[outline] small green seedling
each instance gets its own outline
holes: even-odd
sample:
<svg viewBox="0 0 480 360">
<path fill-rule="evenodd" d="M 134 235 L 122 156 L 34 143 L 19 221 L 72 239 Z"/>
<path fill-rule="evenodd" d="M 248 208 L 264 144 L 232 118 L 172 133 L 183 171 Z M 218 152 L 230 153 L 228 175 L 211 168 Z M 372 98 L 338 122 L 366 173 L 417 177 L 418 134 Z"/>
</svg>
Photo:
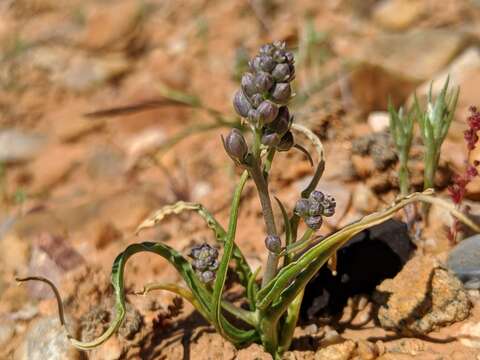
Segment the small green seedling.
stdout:
<svg viewBox="0 0 480 360">
<path fill-rule="evenodd" d="M 430 87 L 428 96 L 426 109 L 424 111 L 420 106 L 417 98 L 415 96 L 415 108 L 416 116 L 419 126 L 424 148 L 424 189 L 433 188 L 434 184 L 435 173 L 439 163 L 441 147 L 445 139 L 454 116 L 459 94 L 459 88 L 449 89 L 449 79 L 448 77 L 441 91 L 435 100 L 433 100 L 432 91 L 432 84 Z"/>
<path fill-rule="evenodd" d="M 413 111 L 409 111 L 405 112 L 401 106 L 397 112 L 389 99 L 388 109 L 390 116 L 390 132 L 396 146 L 400 165 L 398 177 L 399 177 L 400 193 L 402 196 L 406 196 L 410 191 L 410 186 L 408 166 L 408 162 L 413 136 L 413 130 L 414 120 Z"/>
<path fill-rule="evenodd" d="M 392 218 L 397 211 L 416 201 L 438 204 L 445 207 L 462 221 L 477 231 L 478 227 L 447 202 L 433 197 L 431 189 L 399 198 L 387 209 L 367 216 L 324 238 L 315 235 L 325 218 L 334 214 L 336 204 L 332 197 L 316 189 L 325 167 L 323 146 L 317 136 L 306 128 L 294 122 L 288 108 L 288 103 L 292 96 L 291 85 L 295 72 L 293 54 L 287 50 L 283 42 L 263 45 L 259 53 L 249 63 L 249 71 L 242 76 L 241 87 L 234 96 L 233 106 L 242 119 L 243 129 L 252 132 L 251 142 L 247 140 L 239 129 L 232 129 L 223 141 L 226 152 L 243 172 L 232 195 L 228 226 L 226 228 L 200 203 L 180 202 L 164 207 L 140 224 L 138 231 L 158 225 L 165 217 L 187 211 L 196 212 L 211 230 L 221 251 L 207 244 L 194 246 L 187 256 L 160 242 L 145 242 L 128 246 L 115 260 L 112 269 L 112 283 L 116 300 L 116 316 L 104 334 L 90 342 L 79 341 L 70 336 L 71 344 L 80 349 L 89 350 L 102 344 L 118 330 L 124 319 L 126 310 L 124 280 L 125 265 L 131 256 L 141 252 L 150 252 L 161 256 L 173 265 L 184 280 L 184 285 L 174 283 L 146 285 L 141 293 L 146 294 L 154 290 L 170 291 L 184 298 L 226 339 L 240 348 L 256 341 L 277 360 L 290 348 L 306 285 L 329 259 L 335 259 L 336 252 L 354 236 L 363 230 Z M 284 227 L 282 233 L 273 215 L 272 199 L 269 190 L 269 176 L 272 164 L 278 153 L 298 149 L 308 154 L 309 161 L 313 162 L 309 153 L 296 140 L 299 134 L 311 142 L 316 151 L 318 163 L 309 183 L 302 192 L 292 212 L 276 197 L 275 200 L 282 214 Z M 265 244 L 268 257 L 261 283 L 257 282 L 261 269 L 251 269 L 236 241 L 236 231 L 242 192 L 247 181 L 253 181 L 258 193 L 266 229 Z M 223 298 L 225 282 L 232 267 L 244 291 L 243 308 Z M 39 277 L 27 277 L 17 281 L 37 280 L 45 282 L 51 286 L 57 298 L 61 322 L 65 326 L 63 305 L 58 291 L 49 280 Z M 305 222 L 305 230 L 300 234 L 301 222 Z M 232 316 L 241 321 L 232 323 Z"/>
</svg>

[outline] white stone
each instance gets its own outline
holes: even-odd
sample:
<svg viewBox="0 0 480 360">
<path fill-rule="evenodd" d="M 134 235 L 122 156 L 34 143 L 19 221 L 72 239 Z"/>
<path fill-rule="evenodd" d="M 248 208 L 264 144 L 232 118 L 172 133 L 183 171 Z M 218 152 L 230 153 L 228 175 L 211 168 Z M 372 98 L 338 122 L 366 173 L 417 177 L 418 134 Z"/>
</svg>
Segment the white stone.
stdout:
<svg viewBox="0 0 480 360">
<path fill-rule="evenodd" d="M 384 111 L 374 111 L 376 112 L 371 112 L 368 116 L 367 122 L 374 132 L 379 132 L 385 130 L 389 127 L 389 121 L 390 117 L 388 112 Z"/>
</svg>

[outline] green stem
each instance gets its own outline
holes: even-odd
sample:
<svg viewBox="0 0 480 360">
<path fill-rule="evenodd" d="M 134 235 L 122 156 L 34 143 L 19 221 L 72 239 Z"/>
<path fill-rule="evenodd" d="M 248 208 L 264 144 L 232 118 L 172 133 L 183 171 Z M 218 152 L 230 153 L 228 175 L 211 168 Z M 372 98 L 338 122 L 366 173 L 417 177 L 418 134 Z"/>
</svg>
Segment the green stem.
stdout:
<svg viewBox="0 0 480 360">
<path fill-rule="evenodd" d="M 262 167 L 260 155 L 261 135 L 260 130 L 256 129 L 253 129 L 254 136 L 253 151 L 253 155 L 250 166 L 248 168 L 249 173 L 256 186 L 262 209 L 264 220 L 267 230 L 268 235 L 278 236 L 274 219 L 272 206 L 268 188 L 268 183 L 262 171 Z M 279 258 L 277 254 L 269 251 L 267 262 L 265 269 L 265 273 L 262 280 L 262 287 L 275 276 L 277 270 Z"/>
<path fill-rule="evenodd" d="M 270 316 L 261 317 L 260 326 L 261 340 L 265 351 L 269 353 L 277 359 L 278 337 L 277 329 L 278 327 L 278 319 Z"/>
<path fill-rule="evenodd" d="M 295 254 L 301 251 L 307 247 L 311 244 L 312 236 L 315 232 L 313 229 L 308 228 L 300 240 L 286 247 L 285 251 L 285 255 L 289 255 L 291 257 Z"/>
<path fill-rule="evenodd" d="M 268 152 L 263 169 L 263 173 L 264 177 L 266 180 L 268 179 L 268 175 L 270 171 L 272 164 L 276 151 L 274 148 L 270 148 Z"/>
<path fill-rule="evenodd" d="M 402 152 L 399 155 L 400 168 L 399 171 L 399 178 L 400 192 L 402 196 L 406 196 L 409 194 L 409 190 L 410 186 L 409 181 L 408 160 L 408 153 Z"/>
<path fill-rule="evenodd" d="M 272 204 L 270 199 L 268 187 L 257 160 L 255 158 L 252 165 L 249 169 L 250 174 L 257 188 L 262 209 L 263 215 L 267 230 L 267 234 L 277 236 L 277 232 L 273 214 Z M 275 276 L 278 264 L 278 255 L 269 251 L 265 273 L 262 282 L 262 287 Z"/>
<path fill-rule="evenodd" d="M 301 305 L 303 299 L 304 291 L 302 290 L 292 302 L 289 306 L 287 312 L 282 328 L 279 345 L 277 352 L 280 356 L 290 348 L 294 333 L 295 328 L 299 317 Z"/>
<path fill-rule="evenodd" d="M 439 155 L 438 157 L 436 153 L 436 149 L 434 144 L 430 144 L 427 146 L 424 163 L 425 168 L 424 171 L 424 191 L 430 188 L 434 189 L 434 185 L 435 173 L 438 165 L 438 161 Z M 430 207 L 428 203 L 424 203 L 422 207 L 423 212 L 423 216 L 426 223 L 428 220 L 428 214 Z"/>
</svg>

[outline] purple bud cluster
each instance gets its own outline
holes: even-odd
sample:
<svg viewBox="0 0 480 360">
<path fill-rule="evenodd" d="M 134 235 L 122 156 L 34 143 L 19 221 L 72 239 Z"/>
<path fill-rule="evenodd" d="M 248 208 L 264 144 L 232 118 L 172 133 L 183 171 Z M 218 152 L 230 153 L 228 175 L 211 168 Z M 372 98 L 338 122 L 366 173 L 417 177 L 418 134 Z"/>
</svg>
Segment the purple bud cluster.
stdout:
<svg viewBox="0 0 480 360">
<path fill-rule="evenodd" d="M 269 44 L 263 45 L 256 56 L 249 61 L 249 71 L 242 76 L 241 83 L 241 89 L 234 94 L 233 105 L 235 110 L 241 117 L 245 118 L 258 129 L 262 129 L 262 143 L 267 146 L 274 147 L 279 151 L 287 151 L 295 144 L 290 128 L 293 118 L 290 114 L 287 105 L 292 95 L 290 82 L 294 79 L 295 73 L 293 53 L 286 50 L 286 43 L 280 41 Z"/>
<path fill-rule="evenodd" d="M 203 244 L 194 246 L 190 251 L 189 255 L 192 259 L 192 267 L 196 272 L 202 282 L 207 283 L 213 281 L 215 277 L 215 273 L 218 268 L 219 264 L 218 259 L 218 250 L 215 248 L 205 243 Z"/>
<path fill-rule="evenodd" d="M 295 214 L 303 218 L 307 226 L 314 230 L 318 230 L 321 226 L 323 222 L 323 216 L 329 217 L 334 215 L 336 204 L 335 199 L 331 195 L 325 194 L 322 191 L 314 190 L 308 198 L 303 198 L 297 201 L 296 205 L 294 210 Z"/>
</svg>

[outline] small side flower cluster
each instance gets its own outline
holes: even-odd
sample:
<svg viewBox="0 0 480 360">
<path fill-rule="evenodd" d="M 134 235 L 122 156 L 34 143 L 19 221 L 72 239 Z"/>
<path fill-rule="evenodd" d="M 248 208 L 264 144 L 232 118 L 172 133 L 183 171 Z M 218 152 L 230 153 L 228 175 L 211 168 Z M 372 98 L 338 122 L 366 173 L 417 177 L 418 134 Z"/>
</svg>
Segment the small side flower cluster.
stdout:
<svg viewBox="0 0 480 360">
<path fill-rule="evenodd" d="M 290 83 L 295 78 L 294 58 L 293 53 L 287 51 L 285 42 L 275 42 L 261 47 L 258 54 L 249 62 L 249 71 L 242 76 L 241 83 L 241 89 L 236 92 L 233 101 L 234 110 L 242 117 L 246 118 L 249 124 L 256 129 L 261 130 L 262 143 L 279 151 L 287 151 L 294 145 L 293 134 L 289 131 L 293 118 L 286 106 L 292 95 Z"/>
<path fill-rule="evenodd" d="M 189 256 L 193 259 L 192 264 L 193 269 L 196 271 L 199 277 L 204 283 L 208 283 L 214 280 L 215 276 L 215 272 L 218 268 L 219 264 L 218 259 L 218 250 L 215 248 L 205 243 L 203 244 L 194 246 L 190 251 Z"/>
<path fill-rule="evenodd" d="M 332 196 L 316 190 L 310 194 L 309 198 L 303 198 L 297 201 L 294 212 L 303 219 L 308 227 L 314 230 L 318 230 L 321 226 L 323 222 L 322 216 L 330 217 L 334 215 L 336 204 L 335 200 Z"/>
<path fill-rule="evenodd" d="M 472 106 L 470 109 L 471 115 L 467 119 L 468 124 L 469 128 L 464 132 L 464 138 L 467 144 L 467 148 L 470 153 L 476 146 L 479 139 L 478 134 L 477 134 L 480 129 L 480 113 L 476 107 Z"/>
<path fill-rule="evenodd" d="M 466 168 L 464 173 L 460 175 L 458 174 L 453 174 L 453 184 L 447 188 L 451 199 L 458 209 L 459 209 L 466 193 L 467 186 L 473 179 L 479 175 L 477 168 L 480 164 L 480 161 L 475 159 L 472 164 L 467 163 Z M 467 159 L 470 159 L 472 151 L 476 148 L 479 138 L 477 133 L 480 131 L 480 113 L 475 106 L 470 108 L 471 114 L 467 119 L 468 128 L 464 133 L 464 137 L 467 147 Z M 455 242 L 457 233 L 459 230 L 459 222 L 455 219 L 449 235 L 451 241 Z"/>
</svg>

